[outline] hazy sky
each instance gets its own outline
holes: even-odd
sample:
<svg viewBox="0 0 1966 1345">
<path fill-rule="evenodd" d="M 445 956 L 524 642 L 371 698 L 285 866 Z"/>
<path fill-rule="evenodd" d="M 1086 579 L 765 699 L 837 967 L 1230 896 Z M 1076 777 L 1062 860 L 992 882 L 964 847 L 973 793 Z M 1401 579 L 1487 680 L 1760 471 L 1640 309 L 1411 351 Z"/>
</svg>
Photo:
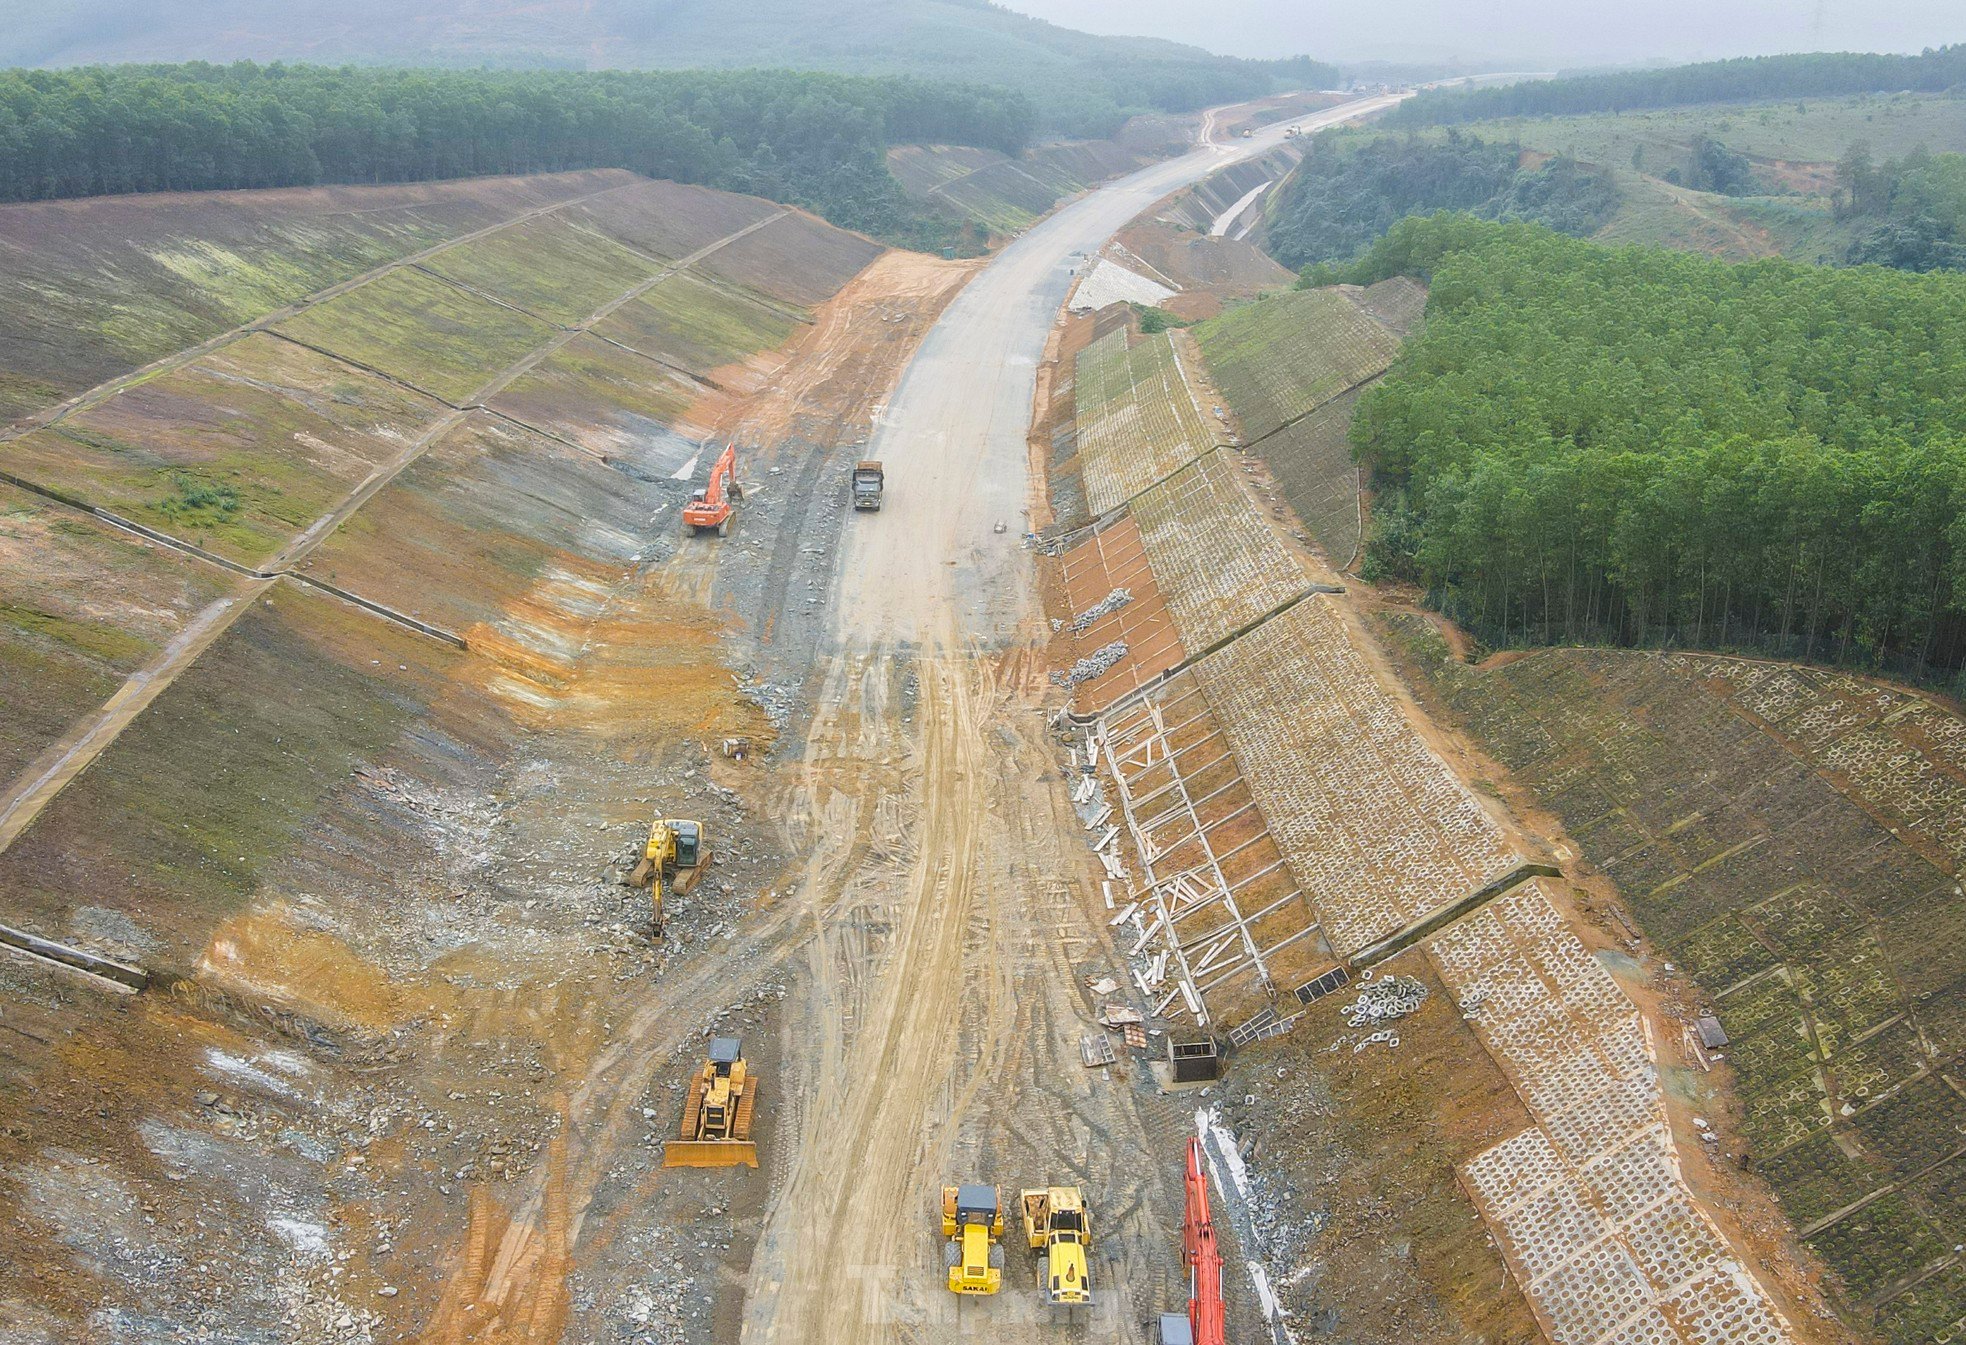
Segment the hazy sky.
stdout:
<svg viewBox="0 0 1966 1345">
<path fill-rule="evenodd" d="M 1532 58 L 1542 66 L 1663 58 L 1689 60 L 1796 50 L 1914 50 L 1966 40 L 1966 4 L 1959 0 L 1369 0 L 1000 0 L 1011 8 L 1092 32 L 1159 35 L 1238 55 L 1263 56 L 1302 53 L 1341 60 L 1464 57 Z"/>
</svg>

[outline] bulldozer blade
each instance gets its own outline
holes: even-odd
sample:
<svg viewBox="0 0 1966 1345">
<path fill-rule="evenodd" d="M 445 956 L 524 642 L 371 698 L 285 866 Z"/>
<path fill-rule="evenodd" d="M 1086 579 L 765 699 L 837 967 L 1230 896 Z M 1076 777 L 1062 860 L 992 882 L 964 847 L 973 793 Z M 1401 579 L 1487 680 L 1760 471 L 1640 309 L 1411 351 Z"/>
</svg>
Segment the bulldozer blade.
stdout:
<svg viewBox="0 0 1966 1345">
<path fill-rule="evenodd" d="M 665 1144 L 663 1166 L 667 1168 L 684 1167 L 704 1168 L 744 1166 L 759 1167 L 755 1142 L 735 1140 L 670 1140 Z"/>
</svg>

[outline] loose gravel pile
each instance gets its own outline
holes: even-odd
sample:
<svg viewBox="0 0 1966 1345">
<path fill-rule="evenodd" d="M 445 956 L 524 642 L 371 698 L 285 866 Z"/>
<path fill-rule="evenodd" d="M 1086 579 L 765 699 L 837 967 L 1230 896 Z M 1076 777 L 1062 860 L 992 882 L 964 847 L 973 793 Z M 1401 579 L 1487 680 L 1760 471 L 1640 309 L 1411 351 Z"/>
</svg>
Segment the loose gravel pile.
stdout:
<svg viewBox="0 0 1966 1345">
<path fill-rule="evenodd" d="M 1074 633 L 1083 634 L 1091 625 L 1102 617 L 1123 607 L 1133 600 L 1130 591 L 1125 588 L 1116 588 L 1104 598 L 1075 617 L 1071 623 Z"/>
<path fill-rule="evenodd" d="M 1078 660 L 1068 672 L 1051 674 L 1055 683 L 1068 688 L 1093 679 L 1103 674 L 1125 657 L 1128 651 L 1128 644 L 1123 640 L 1116 640 Z"/>
</svg>

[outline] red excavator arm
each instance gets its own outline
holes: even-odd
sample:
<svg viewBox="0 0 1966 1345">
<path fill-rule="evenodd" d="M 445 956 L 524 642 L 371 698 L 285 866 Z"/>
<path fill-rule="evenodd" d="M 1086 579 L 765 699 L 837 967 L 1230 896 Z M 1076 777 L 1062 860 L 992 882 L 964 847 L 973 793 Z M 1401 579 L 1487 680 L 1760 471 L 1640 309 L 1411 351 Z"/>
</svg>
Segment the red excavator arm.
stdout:
<svg viewBox="0 0 1966 1345">
<path fill-rule="evenodd" d="M 682 514 L 683 526 L 693 534 L 714 528 L 720 535 L 728 535 L 730 521 L 734 513 L 732 502 L 742 499 L 742 489 L 736 480 L 735 449 L 733 445 L 726 447 L 714 464 L 707 487 L 697 493 L 685 507 Z"/>
<path fill-rule="evenodd" d="M 1202 1166 L 1202 1143 L 1197 1137 L 1189 1140 L 1186 1182 L 1186 1213 L 1184 1227 L 1187 1258 L 1191 1267 L 1192 1294 L 1188 1312 L 1195 1345 L 1225 1345 L 1226 1317 L 1221 1278 L 1223 1260 L 1216 1243 L 1209 1206 L 1206 1176 Z"/>
</svg>

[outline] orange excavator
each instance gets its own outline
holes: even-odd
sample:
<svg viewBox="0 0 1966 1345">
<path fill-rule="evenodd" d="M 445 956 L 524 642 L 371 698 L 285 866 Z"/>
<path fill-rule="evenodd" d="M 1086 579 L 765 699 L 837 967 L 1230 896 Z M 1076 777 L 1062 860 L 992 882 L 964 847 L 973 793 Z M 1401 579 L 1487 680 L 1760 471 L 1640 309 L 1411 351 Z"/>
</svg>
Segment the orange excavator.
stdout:
<svg viewBox="0 0 1966 1345">
<path fill-rule="evenodd" d="M 707 530 L 713 530 L 721 537 L 728 537 L 734 512 L 733 504 L 742 500 L 742 488 L 736 478 L 735 446 L 725 448 L 714 464 L 707 487 L 697 491 L 682 512 L 682 525 L 691 536 L 700 535 Z"/>
<path fill-rule="evenodd" d="M 1191 1137 L 1188 1148 L 1184 1229 L 1186 1257 L 1191 1270 L 1191 1296 L 1187 1317 L 1193 1345 L 1224 1345 L 1226 1334 L 1225 1307 L 1221 1280 L 1223 1263 L 1211 1217 L 1201 1141 Z"/>
</svg>

